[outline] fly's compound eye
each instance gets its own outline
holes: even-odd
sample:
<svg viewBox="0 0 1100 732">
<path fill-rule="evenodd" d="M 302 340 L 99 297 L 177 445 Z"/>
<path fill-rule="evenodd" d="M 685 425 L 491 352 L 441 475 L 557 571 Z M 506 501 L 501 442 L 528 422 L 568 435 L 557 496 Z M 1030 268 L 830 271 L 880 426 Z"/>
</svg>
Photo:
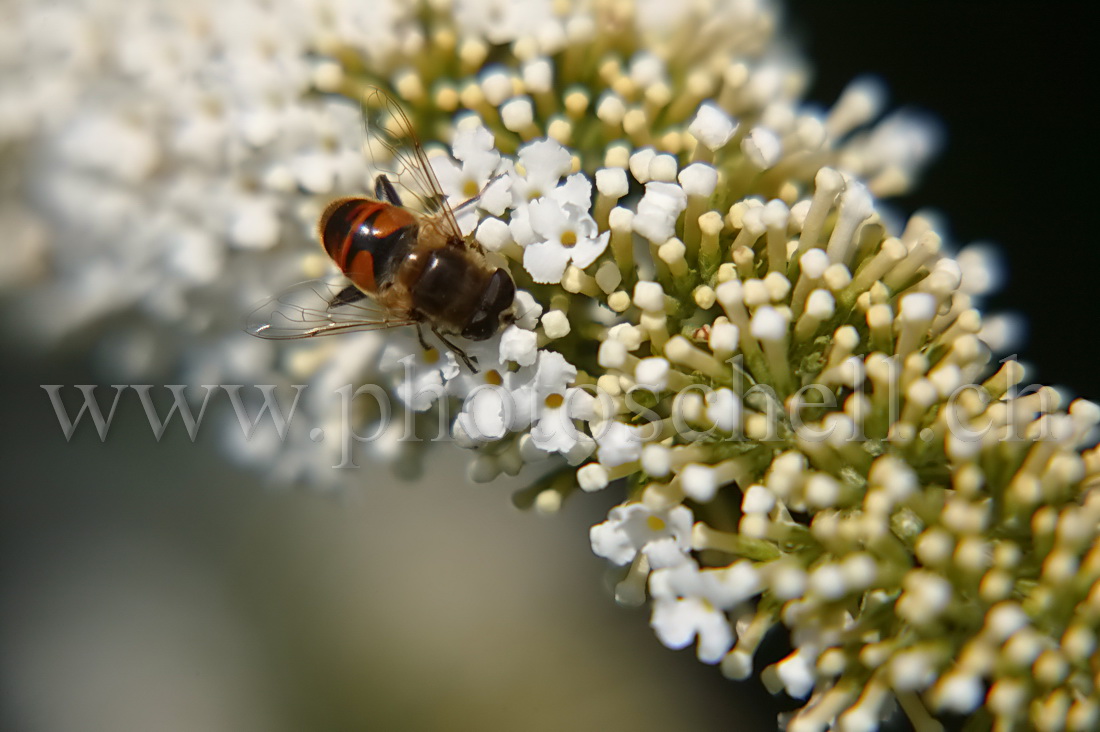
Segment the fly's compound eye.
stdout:
<svg viewBox="0 0 1100 732">
<path fill-rule="evenodd" d="M 510 276 L 506 270 L 498 268 L 491 277 L 485 292 L 476 310 L 462 333 L 463 336 L 472 340 L 486 340 L 497 332 L 502 322 L 506 320 L 510 322 L 515 321 L 510 312 L 515 296 L 515 286 Z"/>
</svg>

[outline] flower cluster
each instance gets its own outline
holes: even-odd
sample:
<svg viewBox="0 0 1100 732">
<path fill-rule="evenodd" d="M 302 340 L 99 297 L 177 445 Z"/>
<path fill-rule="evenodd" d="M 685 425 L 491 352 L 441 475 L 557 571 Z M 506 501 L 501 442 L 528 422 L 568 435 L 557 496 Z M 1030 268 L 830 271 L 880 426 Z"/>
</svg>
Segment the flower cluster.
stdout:
<svg viewBox="0 0 1100 732">
<path fill-rule="evenodd" d="M 769 689 L 808 701 L 788 719 L 789 730 L 874 729 L 896 703 L 920 726 L 933 714 L 984 711 L 1007 730 L 1023 718 L 1037 729 L 1093 730 L 1100 722 L 1096 651 L 1100 609 L 1100 451 L 1083 449 L 1100 420 L 1100 407 L 1044 388 L 1021 389 L 1023 369 L 1012 359 L 990 368 L 1009 343 L 1010 328 L 976 309 L 996 270 L 980 247 L 953 253 L 929 217 L 895 218 L 878 201 L 908 190 L 937 145 L 934 126 L 903 112 L 883 117 L 883 90 L 858 80 L 824 113 L 804 105 L 805 65 L 775 40 L 776 12 L 765 0 L 717 0 L 671 6 L 629 2 L 431 3 L 420 9 L 382 2 L 365 18 L 352 3 L 286 2 L 274 16 L 243 0 L 170 10 L 154 4 L 104 10 L 19 8 L 18 22 L 51 30 L 0 63 L 39 66 L 63 53 L 49 85 L 24 84 L 2 108 L 0 138 L 24 140 L 33 206 L 18 211 L 23 252 L 0 281 L 24 282 L 47 257 L 52 275 L 26 296 L 35 313 L 64 332 L 120 310 L 144 312 L 115 350 L 135 368 L 178 353 L 200 384 L 231 378 L 313 386 L 283 438 L 240 443 L 238 455 L 286 478 L 321 483 L 360 478 L 335 439 L 343 418 L 372 433 L 365 458 L 414 474 L 433 433 L 471 451 L 469 476 L 478 482 L 526 470 L 539 476 L 524 499 L 551 512 L 571 493 L 621 489 L 625 499 L 590 534 L 593 551 L 626 570 L 616 593 L 622 603 L 651 602 L 654 632 L 670 648 L 689 647 L 732 679 L 750 677 L 759 645 L 771 628 L 786 628 L 794 651 L 760 671 Z M 473 373 L 449 350 L 423 350 L 412 333 L 369 333 L 281 347 L 240 337 L 232 317 L 261 295 L 326 272 L 324 257 L 305 243 L 316 215 L 332 196 L 371 190 L 367 159 L 388 163 L 377 144 L 361 156 L 360 103 L 371 86 L 398 99 L 432 153 L 430 163 L 461 227 L 493 266 L 506 267 L 517 284 L 516 322 L 485 342 L 459 344 L 479 367 Z M 401 418 L 361 399 L 335 415 L 327 398 L 350 382 L 378 384 L 394 396 Z M 127 29 L 119 43 L 97 44 L 114 24 Z M 123 104 L 111 92 L 128 84 L 143 91 Z"/>
</svg>

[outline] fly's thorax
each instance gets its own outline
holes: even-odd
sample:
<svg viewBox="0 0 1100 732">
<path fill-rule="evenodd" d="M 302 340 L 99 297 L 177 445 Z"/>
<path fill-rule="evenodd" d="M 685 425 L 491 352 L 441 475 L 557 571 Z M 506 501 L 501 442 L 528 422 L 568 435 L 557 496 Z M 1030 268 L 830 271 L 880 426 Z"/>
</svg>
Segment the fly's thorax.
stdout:
<svg viewBox="0 0 1100 732">
<path fill-rule="evenodd" d="M 407 283 L 415 311 L 440 330 L 448 333 L 461 334 L 478 307 L 493 272 L 469 250 L 450 247 L 446 247 L 425 252 L 421 250 L 416 252 L 407 259 L 399 276 Z"/>
</svg>

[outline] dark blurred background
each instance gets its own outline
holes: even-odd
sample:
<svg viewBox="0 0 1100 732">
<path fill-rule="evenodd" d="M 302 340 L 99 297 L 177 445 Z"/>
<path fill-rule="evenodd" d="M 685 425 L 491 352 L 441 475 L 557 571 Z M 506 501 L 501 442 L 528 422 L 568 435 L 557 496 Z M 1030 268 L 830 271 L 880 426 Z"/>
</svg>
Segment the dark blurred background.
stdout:
<svg viewBox="0 0 1100 732">
<path fill-rule="evenodd" d="M 608 594 L 604 563 L 588 549 L 587 529 L 604 516 L 614 496 L 579 497 L 552 519 L 512 508 L 509 485 L 471 486 L 460 479 L 459 461 L 435 461 L 423 484 L 403 484 L 364 469 L 362 491 L 340 496 L 274 490 L 223 460 L 211 429 L 193 446 L 177 423 L 156 443 L 135 400 L 125 398 L 106 444 L 85 424 L 67 444 L 40 384 L 112 383 L 79 353 L 31 358 L 11 338 L 2 343 L 3 387 L 0 446 L 0 728 L 19 732 L 428 729 L 774 730 L 775 706 L 758 686 L 728 683 L 688 651 L 674 653 L 661 647 L 648 628 L 646 612 L 618 609 Z M 1009 282 L 990 306 L 1024 313 L 1031 327 L 1020 356 L 1035 366 L 1031 380 L 1065 386 L 1075 394 L 1097 397 L 1094 276 L 1100 261 L 1095 238 L 1096 88 L 1090 74 L 1095 46 L 1084 3 L 946 2 L 802 2 L 791 2 L 790 22 L 818 72 L 810 98 L 828 105 L 852 77 L 871 71 L 887 78 L 893 105 L 914 104 L 937 114 L 946 125 L 946 147 L 915 193 L 899 202 L 907 211 L 931 205 L 945 212 L 956 244 L 985 239 L 1000 244 L 1008 261 Z"/>
<path fill-rule="evenodd" d="M 915 191 L 895 203 L 908 212 L 931 206 L 946 215 L 949 238 L 957 247 L 977 240 L 998 244 L 1007 265 L 1007 283 L 989 300 L 986 311 L 1014 311 L 1026 317 L 1027 330 L 1019 356 L 1033 368 L 1028 375 L 1031 382 L 1063 386 L 1077 397 L 1100 398 L 1100 385 L 1093 370 L 1100 348 L 1093 324 L 1100 315 L 1096 281 L 1100 260 L 1095 223 L 1099 190 L 1092 188 L 1100 159 L 1096 111 L 1100 90 L 1091 71 L 1097 64 L 1097 45 L 1090 35 L 1092 6 L 1084 1 L 1051 3 L 928 0 L 896 2 L 856 0 L 834 3 L 794 0 L 788 3 L 789 19 L 817 73 L 810 96 L 818 102 L 829 104 L 854 76 L 872 72 L 887 80 L 892 106 L 915 106 L 935 114 L 944 123 L 946 145 Z"/>
</svg>

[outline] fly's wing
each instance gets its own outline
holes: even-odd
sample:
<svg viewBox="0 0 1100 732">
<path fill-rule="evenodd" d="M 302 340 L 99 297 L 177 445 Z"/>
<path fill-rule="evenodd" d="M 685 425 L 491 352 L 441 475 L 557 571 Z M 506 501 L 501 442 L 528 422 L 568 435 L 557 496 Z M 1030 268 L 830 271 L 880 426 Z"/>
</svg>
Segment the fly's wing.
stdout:
<svg viewBox="0 0 1100 732">
<path fill-rule="evenodd" d="M 459 239 L 463 239 L 461 232 L 428 158 L 405 111 L 392 97 L 380 89 L 372 87 L 365 92 L 362 104 L 363 116 L 367 137 L 367 146 L 375 170 L 390 169 L 402 186 L 419 200 L 421 213 L 438 218 L 443 227 Z M 377 154 L 379 148 L 389 155 L 390 160 L 379 160 Z"/>
<path fill-rule="evenodd" d="M 380 330 L 416 324 L 414 320 L 391 313 L 366 296 L 352 301 L 345 295 L 349 283 L 342 278 L 305 281 L 293 286 L 257 307 L 248 317 L 245 330 L 256 337 L 276 340 L 297 339 L 348 332 Z"/>
</svg>

